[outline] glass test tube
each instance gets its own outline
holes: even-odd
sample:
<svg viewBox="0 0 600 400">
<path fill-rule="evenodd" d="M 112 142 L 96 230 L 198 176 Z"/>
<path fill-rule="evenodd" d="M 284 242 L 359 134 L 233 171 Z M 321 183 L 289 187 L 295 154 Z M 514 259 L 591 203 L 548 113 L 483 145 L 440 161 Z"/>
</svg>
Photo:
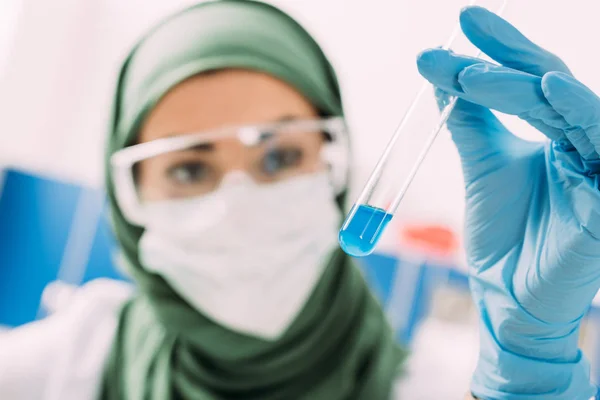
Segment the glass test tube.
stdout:
<svg viewBox="0 0 600 400">
<path fill-rule="evenodd" d="M 396 129 L 361 193 L 348 214 L 339 233 L 339 243 L 343 250 L 350 255 L 359 257 L 368 255 L 374 250 L 382 234 L 394 215 L 432 145 L 448 119 L 458 98 L 450 95 L 443 104 L 438 104 L 433 93 L 433 86 L 422 78 L 424 83 Z M 480 57 L 481 53 L 462 33 L 458 24 L 442 49 L 451 49 L 459 54 L 470 56 Z M 505 9 L 507 0 L 472 0 L 467 4 L 481 6 L 500 15 Z"/>
</svg>

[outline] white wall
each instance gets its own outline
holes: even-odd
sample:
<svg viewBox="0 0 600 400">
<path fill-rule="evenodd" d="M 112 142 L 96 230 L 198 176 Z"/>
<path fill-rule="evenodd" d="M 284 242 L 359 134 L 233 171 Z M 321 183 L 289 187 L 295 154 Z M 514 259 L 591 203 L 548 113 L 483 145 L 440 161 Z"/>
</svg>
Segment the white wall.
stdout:
<svg viewBox="0 0 600 400">
<path fill-rule="evenodd" d="M 14 44 L 4 70 L 0 70 L 0 162 L 95 186 L 102 185 L 102 156 L 106 121 L 117 64 L 136 37 L 150 24 L 166 13 L 195 2 L 188 0 L 165 1 L 161 0 L 20 0 L 23 6 L 14 33 Z M 323 44 L 337 68 L 344 87 L 348 117 L 353 129 L 357 170 L 355 188 L 363 182 L 417 89 L 419 83 L 413 78 L 415 56 L 422 48 L 442 45 L 464 0 L 290 0 L 273 1 L 289 11 L 308 27 Z M 593 0 L 573 0 L 568 3 L 542 0 L 512 1 L 506 16 L 533 39 L 563 57 L 581 80 L 600 92 L 597 45 L 600 28 L 596 28 L 600 5 Z M 462 218 L 463 194 L 458 159 L 446 132 L 434 147 L 401 210 L 403 218 L 442 220 L 458 227 Z M 518 121 L 512 122 L 519 132 L 535 138 L 535 133 Z"/>
<path fill-rule="evenodd" d="M 0 77 L 1 77 L 6 63 L 9 57 L 14 41 L 14 35 L 16 28 L 16 23 L 19 16 L 20 8 L 20 4 L 19 0 L 4 0 L 0 5 Z"/>
</svg>

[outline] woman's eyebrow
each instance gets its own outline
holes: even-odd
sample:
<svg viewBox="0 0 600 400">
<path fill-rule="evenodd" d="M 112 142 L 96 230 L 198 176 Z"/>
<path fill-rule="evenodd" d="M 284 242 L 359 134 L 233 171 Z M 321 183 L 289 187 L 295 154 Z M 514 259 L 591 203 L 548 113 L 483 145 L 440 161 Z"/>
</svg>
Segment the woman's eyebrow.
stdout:
<svg viewBox="0 0 600 400">
<path fill-rule="evenodd" d="M 194 151 L 203 152 L 207 152 L 214 151 L 215 147 L 214 144 L 208 143 L 203 143 L 205 144 L 200 144 L 190 147 L 189 150 Z"/>
<path fill-rule="evenodd" d="M 284 115 L 276 120 L 275 122 L 287 122 L 301 119 L 301 117 L 292 115 Z"/>
</svg>

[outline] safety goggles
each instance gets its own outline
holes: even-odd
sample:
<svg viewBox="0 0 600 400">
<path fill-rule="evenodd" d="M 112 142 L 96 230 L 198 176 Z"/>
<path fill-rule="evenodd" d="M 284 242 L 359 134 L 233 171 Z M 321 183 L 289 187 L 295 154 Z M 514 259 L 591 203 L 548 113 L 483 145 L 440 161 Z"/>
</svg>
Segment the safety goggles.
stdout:
<svg viewBox="0 0 600 400">
<path fill-rule="evenodd" d="M 148 219 L 145 206 L 169 200 L 195 198 L 208 195 L 219 188 L 224 178 L 234 171 L 243 171 L 257 183 L 267 185 L 300 176 L 325 170 L 329 171 L 333 186 L 338 194 L 346 187 L 349 154 L 347 129 L 343 117 L 333 117 L 324 119 L 283 121 L 274 123 L 229 127 L 207 132 L 192 133 L 169 137 L 131 146 L 117 152 L 111 157 L 112 174 L 117 200 L 124 215 L 132 223 L 143 226 Z"/>
</svg>

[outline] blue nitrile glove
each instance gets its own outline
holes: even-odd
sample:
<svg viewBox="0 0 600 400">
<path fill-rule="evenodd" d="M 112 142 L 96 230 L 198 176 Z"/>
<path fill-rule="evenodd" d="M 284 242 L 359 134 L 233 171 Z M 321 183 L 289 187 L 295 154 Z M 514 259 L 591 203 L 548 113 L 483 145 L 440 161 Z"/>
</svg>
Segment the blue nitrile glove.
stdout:
<svg viewBox="0 0 600 400">
<path fill-rule="evenodd" d="M 589 365 L 577 346 L 580 323 L 600 285 L 600 98 L 572 77 L 562 60 L 531 42 L 503 19 L 481 8 L 471 7 L 461 13 L 461 28 L 473 43 L 501 65 L 497 65 L 436 49 L 425 51 L 419 56 L 418 67 L 423 76 L 444 92 L 461 97 L 447 124 L 461 157 L 466 187 L 466 241 L 472 293 L 480 314 L 481 347 L 479 361 L 472 381 L 472 392 L 481 399 L 588 399 L 596 393 L 589 380 Z M 519 139 L 506 129 L 489 109 L 518 116 L 545 134 L 552 142 L 534 143 Z"/>
</svg>

